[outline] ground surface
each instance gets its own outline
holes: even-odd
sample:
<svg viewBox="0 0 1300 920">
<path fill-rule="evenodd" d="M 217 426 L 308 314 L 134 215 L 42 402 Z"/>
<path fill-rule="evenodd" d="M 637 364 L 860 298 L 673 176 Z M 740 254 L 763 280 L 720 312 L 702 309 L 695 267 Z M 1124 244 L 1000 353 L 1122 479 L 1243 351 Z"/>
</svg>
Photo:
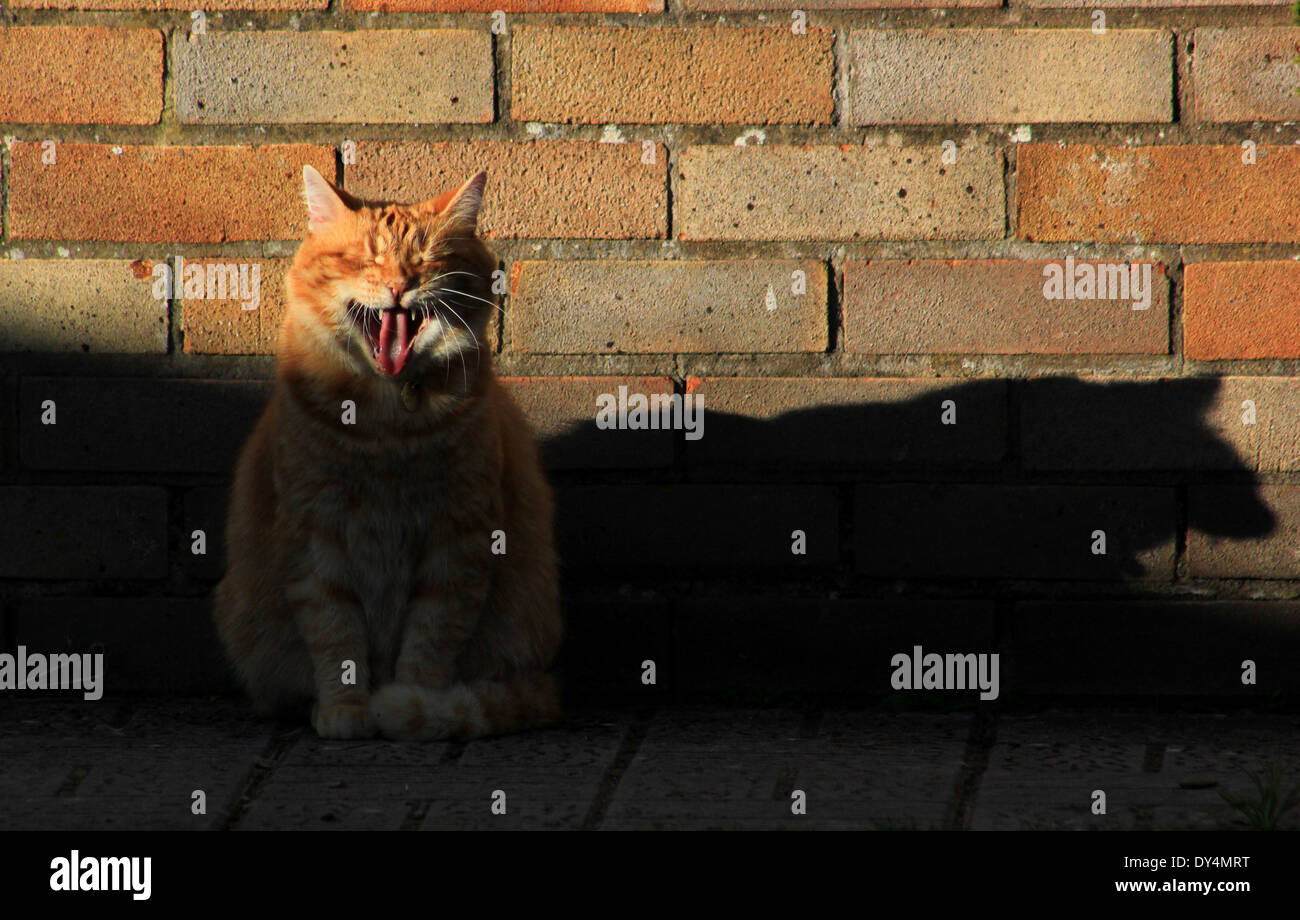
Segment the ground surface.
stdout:
<svg viewBox="0 0 1300 920">
<path fill-rule="evenodd" d="M 384 829 L 907 828 L 1036 829 L 1247 828 L 1251 822 L 1220 793 L 1252 803 L 1261 798 L 1247 773 L 1276 759 L 1290 771 L 1281 793 L 1296 783 L 1300 756 L 1300 716 L 1235 712 L 1185 714 L 1061 709 L 1029 714 L 943 714 L 866 711 L 674 707 L 653 711 L 578 711 L 560 728 L 468 743 L 322 742 L 303 727 L 260 722 L 237 702 L 220 699 L 85 703 L 8 695 L 0 703 L 0 829 Z M 1091 814 L 1093 790 L 1106 792 L 1107 815 Z M 794 790 L 806 793 L 806 815 L 791 814 Z M 206 814 L 192 814 L 195 790 L 205 792 Z M 506 814 L 492 814 L 493 795 L 504 792 Z M 1283 825 L 1296 827 L 1294 811 Z"/>
</svg>

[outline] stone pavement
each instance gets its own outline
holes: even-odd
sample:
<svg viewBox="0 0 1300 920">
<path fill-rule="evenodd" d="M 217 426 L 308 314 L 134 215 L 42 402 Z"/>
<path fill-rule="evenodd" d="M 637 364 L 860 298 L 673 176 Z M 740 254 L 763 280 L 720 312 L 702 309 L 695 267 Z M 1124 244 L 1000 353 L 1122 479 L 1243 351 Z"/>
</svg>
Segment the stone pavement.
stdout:
<svg viewBox="0 0 1300 920">
<path fill-rule="evenodd" d="M 577 711 L 559 728 L 467 743 L 322 742 L 303 726 L 259 722 L 239 702 L 223 699 L 137 700 L 94 703 L 10 695 L 0 701 L 0 829 L 727 829 L 1218 829 L 1249 826 L 1244 810 L 1230 806 L 1221 794 L 1260 799 L 1247 773 L 1278 757 L 1288 772 L 1282 793 L 1300 781 L 1300 715 L 1224 712 L 1164 714 L 1141 710 L 1057 709 L 1036 712 L 892 713 L 876 710 L 737 709 L 689 706 L 644 710 Z M 1107 814 L 1091 814 L 1093 790 L 1106 792 Z M 796 790 L 806 796 L 806 815 L 792 814 Z M 191 812 L 196 790 L 206 797 L 206 815 Z M 503 795 L 506 814 L 493 814 L 493 802 Z M 1283 826 L 1298 826 L 1294 811 Z"/>
</svg>

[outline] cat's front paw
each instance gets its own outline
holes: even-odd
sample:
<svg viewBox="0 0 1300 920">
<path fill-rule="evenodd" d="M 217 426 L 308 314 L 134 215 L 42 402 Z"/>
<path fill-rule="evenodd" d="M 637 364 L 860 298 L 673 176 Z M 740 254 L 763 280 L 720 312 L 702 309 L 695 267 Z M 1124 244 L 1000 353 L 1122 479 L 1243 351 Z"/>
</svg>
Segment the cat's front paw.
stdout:
<svg viewBox="0 0 1300 920">
<path fill-rule="evenodd" d="M 348 740 L 371 738 L 376 734 L 377 727 L 366 704 L 336 704 L 323 707 L 318 703 L 313 705 L 312 716 L 312 723 L 319 737 L 327 739 Z"/>
</svg>

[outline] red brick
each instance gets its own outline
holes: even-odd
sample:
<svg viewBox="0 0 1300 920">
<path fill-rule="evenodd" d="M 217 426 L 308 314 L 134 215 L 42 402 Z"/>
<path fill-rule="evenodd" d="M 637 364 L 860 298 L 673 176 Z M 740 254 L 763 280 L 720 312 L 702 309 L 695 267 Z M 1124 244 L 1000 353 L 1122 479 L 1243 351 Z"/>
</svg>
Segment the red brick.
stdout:
<svg viewBox="0 0 1300 920">
<path fill-rule="evenodd" d="M 158 30 L 91 27 L 0 28 L 0 122 L 83 124 L 155 124 L 160 118 L 163 100 L 163 35 Z"/>
<path fill-rule="evenodd" d="M 812 260 L 647 261 L 635 260 L 516 261 L 511 270 L 511 296 L 507 324 L 511 351 L 530 353 L 629 353 L 720 352 L 733 353 L 823 351 L 828 343 L 825 264 Z M 794 276 L 803 271 L 807 291 L 798 295 L 791 292 Z"/>
<path fill-rule="evenodd" d="M 942 164 L 940 147 L 762 146 L 690 146 L 681 154 L 678 167 L 679 187 L 676 225 L 683 240 L 768 240 L 1001 239 L 1004 234 L 1004 196 L 1001 152 L 985 148 L 959 150 L 956 164 Z"/>
<path fill-rule="evenodd" d="M 1107 147 L 1087 145 L 1026 144 L 1018 150 L 1018 236 L 1035 242 L 1072 240 L 1143 243 L 1219 243 L 1300 241 L 1300 149 L 1280 146 L 1259 146 L 1255 165 L 1243 164 L 1243 150 L 1236 146 Z"/>
<path fill-rule="evenodd" d="M 1187 264 L 1184 274 L 1184 352 L 1188 358 L 1202 360 L 1225 359 L 1300 358 L 1300 309 L 1297 305 L 1297 293 L 1300 289 L 1300 263 L 1289 261 L 1254 261 L 1250 262 L 1208 262 Z"/>
<path fill-rule="evenodd" d="M 149 146 L 127 147 L 80 143 L 58 143 L 54 165 L 42 164 L 40 143 L 20 142 L 12 145 L 9 199 L 11 238 L 29 239 L 162 242 L 179 241 L 204 242 L 300 238 L 306 231 L 306 212 L 301 200 L 302 166 L 308 162 L 328 177 L 334 175 L 334 151 L 328 147 L 300 144 L 253 147 L 215 146 Z"/>
<path fill-rule="evenodd" d="M 653 145 L 653 163 L 643 162 L 645 151 L 640 143 L 540 142 L 362 143 L 357 146 L 355 165 L 345 167 L 347 190 L 367 198 L 406 201 L 424 200 L 459 186 L 481 168 L 489 172 L 479 229 L 489 238 L 665 238 L 667 231 L 667 150 L 660 144 Z"/>
<path fill-rule="evenodd" d="M 511 113 L 515 120 L 598 123 L 661 123 L 830 124 L 833 112 L 833 34 L 828 30 L 810 29 L 802 36 L 783 26 L 759 28 L 642 28 L 522 27 L 512 34 Z"/>
<path fill-rule="evenodd" d="M 597 398 L 603 394 L 617 395 L 620 386 L 626 386 L 629 393 L 649 394 L 671 394 L 674 388 L 671 379 L 662 377 L 570 377 L 502 377 L 502 382 L 520 405 L 541 442 L 547 465 L 554 469 L 590 469 L 664 467 L 672 463 L 674 433 L 668 429 L 626 430 L 603 430 L 596 427 Z"/>
<path fill-rule="evenodd" d="M 870 262 L 850 261 L 844 266 L 844 348 L 851 353 L 882 354 L 1164 354 L 1168 352 L 1168 285 L 1162 264 L 1147 263 L 1151 277 L 1150 307 L 1135 311 L 1131 301 L 1087 299 L 1046 299 L 1044 269 L 1051 264 L 1065 268 L 1065 260 L 980 260 L 958 261 L 922 260 Z M 1098 260 L 1081 260 L 1077 264 L 1098 265 Z M 1118 263 L 1127 275 L 1129 262 Z"/>
<path fill-rule="evenodd" d="M 232 256 L 232 258 L 186 259 L 184 264 L 204 266 L 213 265 L 256 265 L 260 273 L 260 299 L 257 309 L 244 309 L 242 301 L 235 298 L 215 299 L 199 299 L 181 298 L 181 325 L 184 352 L 203 354 L 274 354 L 279 330 L 287 305 L 284 288 L 284 277 L 290 263 L 289 259 L 251 259 Z"/>
<path fill-rule="evenodd" d="M 1300 64 L 1295 63 L 1300 51 L 1300 28 L 1274 27 L 1270 28 L 1197 28 L 1194 35 L 1193 97 L 1196 118 L 1201 121 L 1228 122 L 1264 121 L 1293 121 L 1300 117 L 1300 97 L 1295 90 L 1300 84 Z"/>
</svg>

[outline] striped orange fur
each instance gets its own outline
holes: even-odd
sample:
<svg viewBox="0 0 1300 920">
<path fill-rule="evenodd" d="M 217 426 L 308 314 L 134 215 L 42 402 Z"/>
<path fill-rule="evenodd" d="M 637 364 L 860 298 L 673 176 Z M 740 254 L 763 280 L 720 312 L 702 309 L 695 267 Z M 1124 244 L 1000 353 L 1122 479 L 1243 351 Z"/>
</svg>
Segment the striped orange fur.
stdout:
<svg viewBox="0 0 1300 920">
<path fill-rule="evenodd" d="M 494 377 L 485 334 L 497 308 L 491 282 L 498 262 L 476 234 L 485 176 L 481 172 L 456 191 L 415 205 L 359 201 L 304 167 L 304 190 L 311 226 L 287 276 L 288 309 L 280 332 L 275 391 L 238 460 L 227 517 L 228 569 L 215 594 L 215 620 L 224 646 L 252 700 L 263 712 L 308 711 L 321 737 L 469 738 L 544 724 L 559 715 L 558 689 L 550 671 L 562 634 L 552 533 L 553 501 L 528 423 Z"/>
</svg>

